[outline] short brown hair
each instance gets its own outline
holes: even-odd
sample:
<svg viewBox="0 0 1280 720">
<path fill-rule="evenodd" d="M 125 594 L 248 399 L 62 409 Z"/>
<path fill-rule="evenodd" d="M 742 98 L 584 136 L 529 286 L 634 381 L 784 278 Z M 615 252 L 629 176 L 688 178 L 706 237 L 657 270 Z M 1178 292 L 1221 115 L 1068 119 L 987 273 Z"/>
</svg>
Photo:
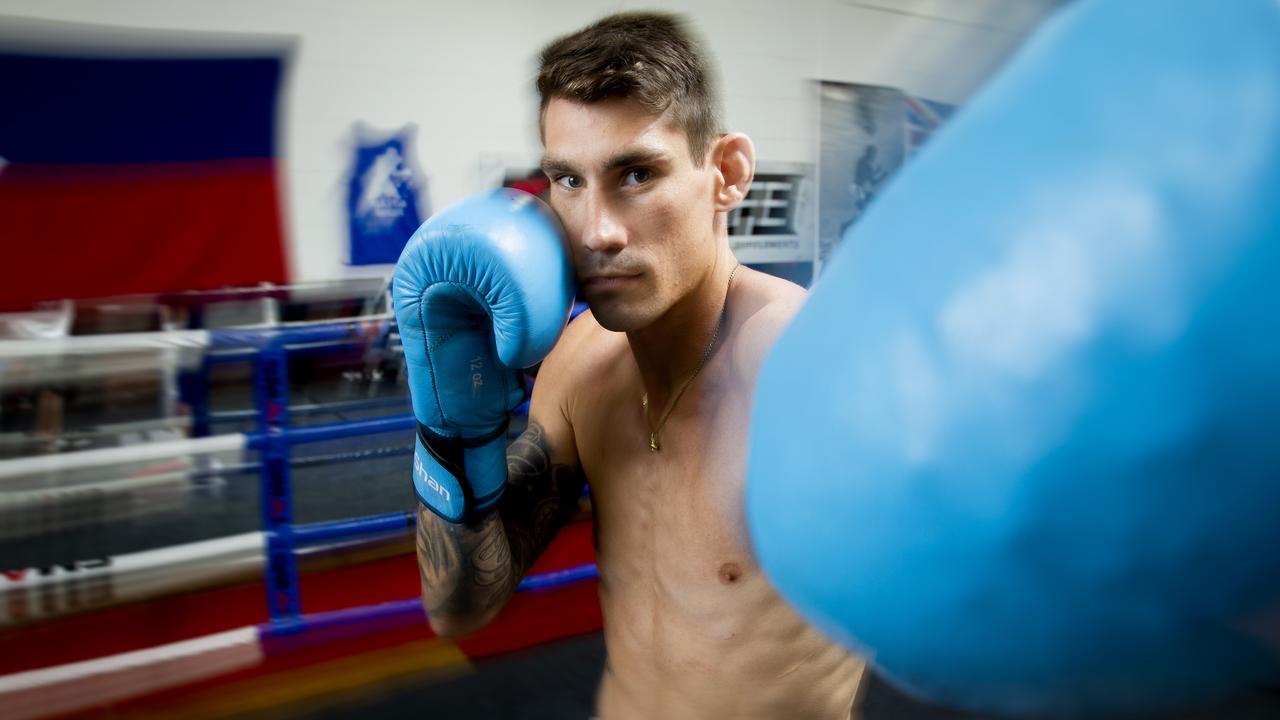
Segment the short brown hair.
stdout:
<svg viewBox="0 0 1280 720">
<path fill-rule="evenodd" d="M 656 114 L 671 110 L 674 124 L 685 131 L 693 162 L 700 166 L 712 141 L 721 131 L 719 110 L 712 68 L 695 36 L 679 16 L 661 13 L 622 13 L 609 16 L 583 29 L 555 40 L 543 49 L 537 83 L 540 99 L 540 126 L 550 99 L 561 98 L 581 103 L 590 103 L 612 98 L 628 98 Z"/>
</svg>

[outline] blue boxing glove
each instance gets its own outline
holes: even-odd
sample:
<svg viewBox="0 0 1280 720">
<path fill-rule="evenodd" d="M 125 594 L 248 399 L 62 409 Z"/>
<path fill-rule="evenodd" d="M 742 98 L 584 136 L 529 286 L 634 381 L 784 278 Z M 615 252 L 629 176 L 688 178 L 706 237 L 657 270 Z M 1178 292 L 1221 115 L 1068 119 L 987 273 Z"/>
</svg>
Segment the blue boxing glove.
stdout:
<svg viewBox="0 0 1280 720">
<path fill-rule="evenodd" d="M 1280 681 L 1280 338 L 1275 317 L 1280 291 L 1280 5 L 1272 0 L 1162 2 L 1162 0 L 1084 1 L 1067 4 L 888 187 L 843 240 L 804 307 L 765 361 L 755 395 L 746 500 L 753 547 L 778 590 L 821 630 L 868 655 L 891 682 L 929 701 L 1003 715 L 1092 717 L 1170 711 Z M 813 381 L 824 359 L 841 374 L 839 383 Z"/>
<path fill-rule="evenodd" d="M 560 226 L 551 211 L 537 197 L 506 188 L 470 197 L 432 216 L 410 239 L 395 268 L 392 287 L 393 301 L 407 364 L 412 404 L 419 425 L 412 474 L 418 500 L 445 520 L 456 523 L 496 506 L 505 488 L 508 415 L 525 397 L 517 369 L 535 364 L 551 350 L 567 321 L 573 298 L 573 275 Z"/>
</svg>

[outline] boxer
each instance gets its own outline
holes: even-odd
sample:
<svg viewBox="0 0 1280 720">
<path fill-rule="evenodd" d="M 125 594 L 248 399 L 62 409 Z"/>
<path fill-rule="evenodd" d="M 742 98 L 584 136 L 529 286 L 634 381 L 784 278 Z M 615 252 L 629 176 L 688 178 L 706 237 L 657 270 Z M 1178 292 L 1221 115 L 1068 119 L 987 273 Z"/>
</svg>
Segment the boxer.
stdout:
<svg viewBox="0 0 1280 720">
<path fill-rule="evenodd" d="M 531 199 L 502 193 L 470 200 L 431 219 L 409 244 L 396 270 L 394 293 L 420 431 L 413 479 L 419 497 L 418 552 L 424 602 L 435 632 L 450 637 L 472 632 L 493 619 L 573 509 L 586 482 L 592 495 L 608 660 L 596 701 L 602 718 L 848 718 L 855 702 L 864 664 L 811 629 L 778 597 L 755 563 L 745 527 L 743 490 L 749 410 L 755 377 L 765 351 L 806 298 L 800 287 L 741 266 L 728 247 L 727 216 L 746 196 L 754 173 L 754 148 L 747 135 L 722 132 L 710 66 L 690 33 L 673 16 L 625 13 L 607 18 L 544 48 L 538 80 L 544 172 L 551 183 L 550 206 L 563 224 L 564 244 L 557 244 L 555 220 Z M 505 415 L 521 398 L 511 369 L 534 362 L 553 345 L 539 372 L 525 433 L 505 449 Z M 556 340 L 571 298 L 570 273 L 590 308 Z M 815 541 L 814 556 L 832 551 Z"/>
</svg>

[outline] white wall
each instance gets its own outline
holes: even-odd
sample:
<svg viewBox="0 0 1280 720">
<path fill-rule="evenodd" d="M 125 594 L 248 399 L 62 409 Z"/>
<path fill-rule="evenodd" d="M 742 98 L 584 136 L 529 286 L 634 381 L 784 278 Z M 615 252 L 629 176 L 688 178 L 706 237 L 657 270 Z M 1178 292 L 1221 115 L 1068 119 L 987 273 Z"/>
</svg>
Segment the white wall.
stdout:
<svg viewBox="0 0 1280 720">
<path fill-rule="evenodd" d="M 390 132 L 412 122 L 417 125 L 417 161 L 427 176 L 430 206 L 437 209 L 485 186 L 485 165 L 537 161 L 535 57 L 542 44 L 612 11 L 646 8 L 679 10 L 693 19 L 719 63 L 729 125 L 752 136 L 761 161 L 816 163 L 816 79 L 889 85 L 935 100 L 961 104 L 1059 0 L 683 0 L 588 2 L 581 0 L 363 0 L 0 0 L 0 15 L 150 29 L 285 35 L 297 37 L 297 50 L 285 90 L 283 199 L 293 278 L 307 281 L 388 271 L 386 267 L 346 267 L 345 179 L 349 169 L 353 126 L 359 121 Z"/>
</svg>

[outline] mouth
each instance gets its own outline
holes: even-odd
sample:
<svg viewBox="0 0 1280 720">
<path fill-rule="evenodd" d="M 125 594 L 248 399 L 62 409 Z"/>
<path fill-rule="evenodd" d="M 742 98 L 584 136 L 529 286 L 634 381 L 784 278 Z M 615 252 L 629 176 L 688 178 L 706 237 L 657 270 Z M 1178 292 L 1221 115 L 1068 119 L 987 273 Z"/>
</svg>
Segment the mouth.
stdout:
<svg viewBox="0 0 1280 720">
<path fill-rule="evenodd" d="M 597 275 L 581 278 L 580 285 L 583 290 L 595 291 L 620 289 L 639 279 L 640 273 L 627 275 L 621 274 L 607 274 Z"/>
</svg>

